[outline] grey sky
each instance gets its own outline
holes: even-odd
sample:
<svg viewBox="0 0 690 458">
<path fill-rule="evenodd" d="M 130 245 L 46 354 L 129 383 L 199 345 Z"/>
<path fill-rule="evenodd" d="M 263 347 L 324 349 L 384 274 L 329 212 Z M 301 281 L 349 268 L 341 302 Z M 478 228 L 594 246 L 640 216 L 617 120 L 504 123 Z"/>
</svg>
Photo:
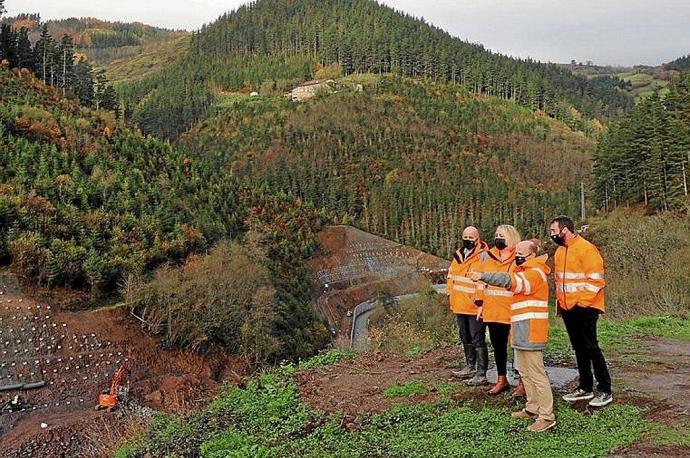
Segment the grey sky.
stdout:
<svg viewBox="0 0 690 458">
<path fill-rule="evenodd" d="M 529 56 L 542 61 L 562 62 L 591 60 L 603 64 L 659 64 L 690 53 L 690 0 L 392 0 L 382 0 L 383 3 L 425 19 L 459 37 L 474 42 L 482 43 L 488 48 L 507 54 L 523 57 Z M 43 19 L 90 16 L 109 20 L 138 21 L 157 26 L 193 30 L 242 4 L 246 0 L 70 0 L 66 2 L 51 0 L 5 0 L 9 15 L 21 12 L 39 12 Z"/>
</svg>

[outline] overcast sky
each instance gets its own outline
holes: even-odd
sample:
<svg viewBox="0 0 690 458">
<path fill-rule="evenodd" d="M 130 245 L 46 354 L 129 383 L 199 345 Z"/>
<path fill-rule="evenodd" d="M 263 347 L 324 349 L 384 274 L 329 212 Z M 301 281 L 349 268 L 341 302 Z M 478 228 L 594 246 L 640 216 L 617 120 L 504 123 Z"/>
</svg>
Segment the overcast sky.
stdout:
<svg viewBox="0 0 690 458">
<path fill-rule="evenodd" d="M 562 62 L 591 60 L 600 64 L 659 64 L 690 53 L 690 0 L 383 0 L 384 3 L 424 19 L 463 39 L 483 44 L 487 47 L 505 54 L 523 57 L 529 56 L 542 61 Z M 108 20 L 137 21 L 168 28 L 193 30 L 216 19 L 221 13 L 234 9 L 246 0 L 69 0 L 61 2 L 54 0 L 5 0 L 9 15 L 25 12 L 40 13 L 43 19 L 90 16 Z"/>
</svg>

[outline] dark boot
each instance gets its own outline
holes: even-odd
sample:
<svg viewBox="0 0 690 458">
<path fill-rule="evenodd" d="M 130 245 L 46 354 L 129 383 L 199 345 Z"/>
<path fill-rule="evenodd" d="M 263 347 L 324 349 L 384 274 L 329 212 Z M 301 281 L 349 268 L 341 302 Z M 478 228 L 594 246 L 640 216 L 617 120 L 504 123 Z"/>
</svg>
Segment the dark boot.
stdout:
<svg viewBox="0 0 690 458">
<path fill-rule="evenodd" d="M 487 347 L 476 348 L 476 370 L 475 374 L 471 379 L 466 381 L 467 386 L 479 386 L 487 384 L 486 374 L 488 366 L 488 351 Z"/>
<path fill-rule="evenodd" d="M 476 350 L 472 345 L 464 344 L 463 345 L 466 363 L 464 367 L 460 370 L 455 370 L 451 371 L 451 376 L 462 379 L 466 379 L 471 377 L 475 374 L 476 370 Z"/>
<path fill-rule="evenodd" d="M 489 395 L 497 395 L 510 388 L 510 385 L 506 376 L 498 376 L 497 382 L 488 392 Z"/>
</svg>

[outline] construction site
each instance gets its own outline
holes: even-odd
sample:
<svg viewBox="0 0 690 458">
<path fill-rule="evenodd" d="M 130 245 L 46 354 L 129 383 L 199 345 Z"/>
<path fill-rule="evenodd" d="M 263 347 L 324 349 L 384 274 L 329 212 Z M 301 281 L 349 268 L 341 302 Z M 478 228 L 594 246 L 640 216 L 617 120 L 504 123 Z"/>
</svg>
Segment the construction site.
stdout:
<svg viewBox="0 0 690 458">
<path fill-rule="evenodd" d="M 7 457 L 107 456 L 122 437 L 132 433 L 133 425 L 145 425 L 152 412 L 159 411 L 185 415 L 203 406 L 226 384 L 239 384 L 244 376 L 252 371 L 251 365 L 239 358 L 232 358 L 220 351 L 202 356 L 193 352 L 162 348 L 158 342 L 143 331 L 140 322 L 123 307 L 104 308 L 92 311 L 69 311 L 55 301 L 25 291 L 12 273 L 4 272 L 0 278 L 0 454 Z M 309 264 L 315 287 L 314 305 L 329 323 L 335 340 L 349 341 L 358 314 L 357 305 L 367 302 L 371 310 L 375 305 L 374 297 L 381 292 L 397 296 L 418 292 L 434 274 L 447 268 L 447 261 L 348 226 L 326 227 L 319 235 L 321 249 Z"/>
<path fill-rule="evenodd" d="M 320 251 L 309 264 L 317 294 L 315 301 L 318 311 L 327 319 L 333 334 L 344 340 L 352 339 L 353 324 L 357 317 L 357 306 L 375 299 L 377 295 L 402 296 L 419 292 L 425 285 L 437 283 L 449 266 L 449 262 L 445 260 L 404 245 L 373 235 L 350 226 L 330 226 L 319 232 Z"/>
<path fill-rule="evenodd" d="M 14 275 L 6 273 L 0 276 L 0 296 L 2 303 L 0 310 L 0 400 L 0 455 L 10 457 L 107 456 L 111 449 L 129 431 L 133 424 L 145 424 L 153 411 L 160 411 L 184 414 L 197 408 L 219 391 L 222 382 L 237 382 L 250 369 L 245 363 L 220 354 L 200 356 L 191 352 L 163 349 L 140 329 L 136 320 L 121 308 L 92 311 L 69 312 L 34 299 L 23 293 Z"/>
</svg>

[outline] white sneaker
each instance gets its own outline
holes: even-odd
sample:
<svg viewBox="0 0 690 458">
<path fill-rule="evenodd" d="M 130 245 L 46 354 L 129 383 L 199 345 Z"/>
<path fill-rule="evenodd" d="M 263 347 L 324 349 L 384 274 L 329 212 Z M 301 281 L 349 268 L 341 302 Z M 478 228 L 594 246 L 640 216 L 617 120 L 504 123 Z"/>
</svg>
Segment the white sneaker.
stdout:
<svg viewBox="0 0 690 458">
<path fill-rule="evenodd" d="M 594 398 L 594 393 L 583 390 L 579 388 L 571 393 L 565 395 L 561 398 L 567 402 L 574 402 L 580 400 L 589 400 Z"/>
<path fill-rule="evenodd" d="M 609 393 L 598 393 L 596 397 L 595 397 L 589 402 L 589 406 L 596 407 L 601 407 L 605 406 L 609 404 L 613 401 L 613 396 Z"/>
</svg>

